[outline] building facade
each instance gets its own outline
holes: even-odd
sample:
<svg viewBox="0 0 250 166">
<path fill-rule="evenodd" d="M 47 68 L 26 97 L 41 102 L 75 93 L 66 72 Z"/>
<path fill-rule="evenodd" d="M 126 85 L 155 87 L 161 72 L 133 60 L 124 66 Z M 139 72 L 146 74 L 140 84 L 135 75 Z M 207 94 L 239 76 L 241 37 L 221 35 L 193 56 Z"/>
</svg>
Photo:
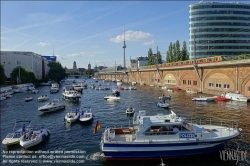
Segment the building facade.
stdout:
<svg viewBox="0 0 250 166">
<path fill-rule="evenodd" d="M 88 70 L 91 70 L 91 64 L 89 62 L 88 66 Z"/>
<path fill-rule="evenodd" d="M 13 51 L 1 51 L 1 56 L 0 61 L 1 59 L 1 64 L 3 65 L 5 70 L 5 74 L 7 78 L 11 78 L 11 73 L 13 69 L 19 66 L 34 73 L 36 79 L 42 79 L 43 73 L 43 66 L 42 68 L 43 63 L 43 59 L 41 55 L 31 52 Z M 49 70 L 47 66 L 45 70 L 46 70 L 45 73 Z"/>
<path fill-rule="evenodd" d="M 237 56 L 241 54 L 246 54 L 250 53 L 250 4 L 247 4 L 239 2 L 200 2 L 195 4 L 191 4 L 189 7 L 189 47 L 190 59 L 198 58 L 202 58 L 214 56 Z"/>
</svg>

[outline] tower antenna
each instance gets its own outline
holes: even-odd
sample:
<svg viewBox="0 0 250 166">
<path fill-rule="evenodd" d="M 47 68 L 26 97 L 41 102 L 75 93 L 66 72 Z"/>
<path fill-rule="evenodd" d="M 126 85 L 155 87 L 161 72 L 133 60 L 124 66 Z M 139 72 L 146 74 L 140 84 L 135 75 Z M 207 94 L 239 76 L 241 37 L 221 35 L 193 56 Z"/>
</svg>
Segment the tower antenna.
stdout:
<svg viewBox="0 0 250 166">
<path fill-rule="evenodd" d="M 122 47 L 124 50 L 124 68 L 126 68 L 125 57 L 125 51 L 126 47 L 125 40 L 125 25 L 124 28 L 124 41 Z"/>
</svg>

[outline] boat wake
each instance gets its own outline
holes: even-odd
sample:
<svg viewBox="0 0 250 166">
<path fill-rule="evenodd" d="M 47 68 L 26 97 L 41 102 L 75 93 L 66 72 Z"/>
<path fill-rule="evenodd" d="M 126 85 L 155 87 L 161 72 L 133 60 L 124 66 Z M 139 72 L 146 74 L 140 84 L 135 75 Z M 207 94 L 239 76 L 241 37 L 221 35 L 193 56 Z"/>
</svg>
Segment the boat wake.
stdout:
<svg viewBox="0 0 250 166">
<path fill-rule="evenodd" d="M 95 161 L 100 160 L 104 158 L 104 154 L 100 152 L 97 152 L 86 156 L 86 160 L 88 160 Z"/>
</svg>

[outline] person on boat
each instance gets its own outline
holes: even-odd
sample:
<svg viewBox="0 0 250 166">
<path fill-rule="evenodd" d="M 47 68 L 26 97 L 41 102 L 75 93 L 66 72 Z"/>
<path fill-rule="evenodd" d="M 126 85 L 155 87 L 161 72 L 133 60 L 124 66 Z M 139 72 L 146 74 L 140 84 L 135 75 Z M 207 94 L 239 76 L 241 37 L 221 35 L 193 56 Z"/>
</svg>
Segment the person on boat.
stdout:
<svg viewBox="0 0 250 166">
<path fill-rule="evenodd" d="M 131 105 L 129 105 L 128 110 L 130 112 L 132 112 L 132 108 Z"/>
<path fill-rule="evenodd" d="M 222 99 L 224 96 L 224 94 L 221 94 Z"/>
<path fill-rule="evenodd" d="M 23 135 L 26 131 L 25 123 L 24 125 L 23 123 L 22 129 L 22 133 Z"/>
<path fill-rule="evenodd" d="M 174 134 L 175 133 L 178 133 L 180 130 L 175 126 L 173 129 Z"/>
</svg>

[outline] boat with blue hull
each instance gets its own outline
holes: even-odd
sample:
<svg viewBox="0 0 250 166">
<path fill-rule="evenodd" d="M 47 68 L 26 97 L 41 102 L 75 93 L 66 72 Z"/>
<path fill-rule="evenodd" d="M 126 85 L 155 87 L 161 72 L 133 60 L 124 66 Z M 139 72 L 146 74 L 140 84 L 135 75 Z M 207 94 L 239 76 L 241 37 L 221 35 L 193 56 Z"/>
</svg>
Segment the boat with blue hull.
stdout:
<svg viewBox="0 0 250 166">
<path fill-rule="evenodd" d="M 143 160 L 161 158 L 176 158 L 184 156 L 189 156 L 212 153 L 221 149 L 225 146 L 228 141 L 238 136 L 239 132 L 234 123 L 231 127 L 212 125 L 211 124 L 205 125 L 200 125 L 193 123 L 188 123 L 188 120 L 182 117 L 177 117 L 175 113 L 171 111 L 171 114 L 167 115 L 160 114 L 153 116 L 146 116 L 144 111 L 139 112 L 138 116 L 134 116 L 133 124 L 132 127 L 110 128 L 105 129 L 101 141 L 101 149 L 106 160 Z"/>
</svg>

